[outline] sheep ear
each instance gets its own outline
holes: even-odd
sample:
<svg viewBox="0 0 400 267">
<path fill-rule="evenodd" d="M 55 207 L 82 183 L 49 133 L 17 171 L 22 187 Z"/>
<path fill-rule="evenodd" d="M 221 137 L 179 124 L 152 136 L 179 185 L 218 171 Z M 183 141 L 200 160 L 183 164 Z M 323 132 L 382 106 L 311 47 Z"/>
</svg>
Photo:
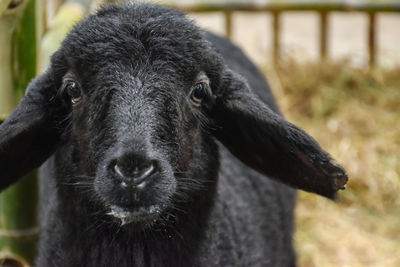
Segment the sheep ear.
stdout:
<svg viewBox="0 0 400 267">
<path fill-rule="evenodd" d="M 54 151 L 58 142 L 59 136 L 54 124 L 55 110 L 56 103 L 51 104 L 51 94 L 56 90 L 50 74 L 48 72 L 33 80 L 28 86 L 25 96 L 17 107 L 10 115 L 0 126 L 0 191 L 15 182 L 21 177 L 31 170 L 41 165 Z"/>
<path fill-rule="evenodd" d="M 280 115 L 272 110 L 252 93 L 247 83 L 241 76 L 228 70 L 225 74 L 221 85 L 211 109 L 211 116 L 215 122 L 214 135 L 237 157 L 246 164 L 262 173 L 293 187 L 319 194 L 332 199 L 336 198 L 336 192 L 340 189 L 344 189 L 348 179 L 345 171 L 340 165 L 336 164 L 328 154 L 322 150 L 316 141 L 301 129 L 288 122 Z"/>
</svg>

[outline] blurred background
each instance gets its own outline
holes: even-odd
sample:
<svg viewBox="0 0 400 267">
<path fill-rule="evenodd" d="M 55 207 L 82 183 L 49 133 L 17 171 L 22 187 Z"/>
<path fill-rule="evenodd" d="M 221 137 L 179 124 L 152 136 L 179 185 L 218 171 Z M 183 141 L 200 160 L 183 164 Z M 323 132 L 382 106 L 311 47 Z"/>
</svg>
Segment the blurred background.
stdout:
<svg viewBox="0 0 400 267">
<path fill-rule="evenodd" d="M 341 192 L 339 202 L 333 202 L 312 194 L 300 192 L 296 210 L 296 232 L 294 237 L 299 266 L 400 266 L 400 1 L 374 0 L 330 1 L 318 0 L 256 0 L 252 1 L 194 0 L 159 1 L 152 1 L 177 7 L 188 12 L 189 16 L 205 29 L 228 36 L 256 63 L 266 76 L 281 108 L 287 118 L 307 131 L 347 170 L 350 178 L 347 189 Z M 35 63 L 37 73 L 46 68 L 49 56 L 55 51 L 69 29 L 87 13 L 92 12 L 105 1 L 88 1 L 36 0 L 34 7 L 36 26 L 36 33 L 31 42 L 37 42 Z M 24 0 L 0 0 L 0 40 L 1 69 L 0 74 L 0 113 L 4 117 L 21 94 L 1 91 L 8 79 L 17 92 L 26 87 L 15 83 L 15 70 L 5 71 L 6 66 L 16 66 L 7 62 L 7 53 L 15 53 L 15 43 L 7 50 L 5 44 L 14 38 L 16 25 L 23 23 L 19 18 L 5 24 L 13 16 L 19 17 L 26 4 Z M 0 212 L 10 203 L 0 197 Z M 4 231 L 0 229 L 0 249 L 3 243 Z M 2 222 L 5 215 L 0 213 L 0 221 L 6 229 L 9 224 Z"/>
</svg>

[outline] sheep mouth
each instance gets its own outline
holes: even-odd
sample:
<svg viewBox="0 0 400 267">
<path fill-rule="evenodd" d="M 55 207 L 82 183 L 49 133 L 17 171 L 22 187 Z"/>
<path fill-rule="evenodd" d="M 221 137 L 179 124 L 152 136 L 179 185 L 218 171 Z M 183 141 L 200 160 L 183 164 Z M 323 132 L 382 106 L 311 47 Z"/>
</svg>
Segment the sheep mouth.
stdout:
<svg viewBox="0 0 400 267">
<path fill-rule="evenodd" d="M 121 221 L 121 226 L 133 223 L 156 222 L 158 217 L 161 213 L 161 209 L 160 205 L 152 205 L 145 207 L 132 208 L 113 205 L 110 206 L 110 210 L 107 214 Z"/>
</svg>

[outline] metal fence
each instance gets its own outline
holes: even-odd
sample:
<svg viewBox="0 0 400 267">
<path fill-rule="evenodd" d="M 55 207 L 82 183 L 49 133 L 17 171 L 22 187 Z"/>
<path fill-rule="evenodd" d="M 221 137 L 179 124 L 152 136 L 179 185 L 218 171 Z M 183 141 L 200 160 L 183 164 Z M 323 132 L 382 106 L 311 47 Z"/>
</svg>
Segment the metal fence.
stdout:
<svg viewBox="0 0 400 267">
<path fill-rule="evenodd" d="M 212 1 L 204 3 L 193 4 L 172 3 L 168 5 L 190 12 L 198 13 L 213 12 L 222 12 L 224 15 L 226 36 L 232 37 L 232 13 L 241 11 L 250 12 L 270 12 L 272 15 L 272 30 L 273 28 L 272 42 L 273 62 L 278 63 L 280 56 L 281 13 L 285 12 L 296 11 L 313 11 L 319 13 L 319 55 L 322 60 L 327 59 L 329 28 L 329 12 L 360 12 L 365 13 L 368 17 L 368 49 L 369 65 L 372 66 L 376 64 L 377 52 L 376 14 L 384 12 L 400 12 L 400 1 L 371 1 L 355 0 L 351 1 L 295 0 L 282 0 L 278 1 L 268 1 L 263 3 L 241 2 L 220 2 Z"/>
</svg>

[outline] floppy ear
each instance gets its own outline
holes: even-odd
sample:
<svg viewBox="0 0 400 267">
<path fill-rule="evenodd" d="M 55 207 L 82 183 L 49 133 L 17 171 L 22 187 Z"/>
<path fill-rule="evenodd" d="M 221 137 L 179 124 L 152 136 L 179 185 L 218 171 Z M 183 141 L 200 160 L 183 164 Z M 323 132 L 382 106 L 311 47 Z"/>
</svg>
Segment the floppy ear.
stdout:
<svg viewBox="0 0 400 267">
<path fill-rule="evenodd" d="M 35 79 L 29 84 L 25 96 L 20 103 L 12 113 L 0 126 L 0 191 L 16 181 L 22 176 L 31 170 L 41 165 L 54 151 L 57 145 L 59 138 L 59 133 L 55 126 L 55 119 L 57 111 L 60 107 L 59 103 L 55 103 L 55 93 L 57 90 L 53 81 L 49 71 Z"/>
<path fill-rule="evenodd" d="M 246 81 L 240 76 L 230 70 L 225 70 L 222 82 L 216 95 L 216 99 L 209 112 L 215 123 L 214 134 L 233 154 L 246 164 L 262 173 L 293 187 L 316 193 L 332 199 L 336 198 L 336 192 L 340 189 L 344 189 L 348 179 L 345 171 L 340 165 L 336 164 L 328 154 L 322 150 L 316 141 L 301 129 L 286 121 L 283 117 L 272 110 L 252 93 Z"/>
</svg>

